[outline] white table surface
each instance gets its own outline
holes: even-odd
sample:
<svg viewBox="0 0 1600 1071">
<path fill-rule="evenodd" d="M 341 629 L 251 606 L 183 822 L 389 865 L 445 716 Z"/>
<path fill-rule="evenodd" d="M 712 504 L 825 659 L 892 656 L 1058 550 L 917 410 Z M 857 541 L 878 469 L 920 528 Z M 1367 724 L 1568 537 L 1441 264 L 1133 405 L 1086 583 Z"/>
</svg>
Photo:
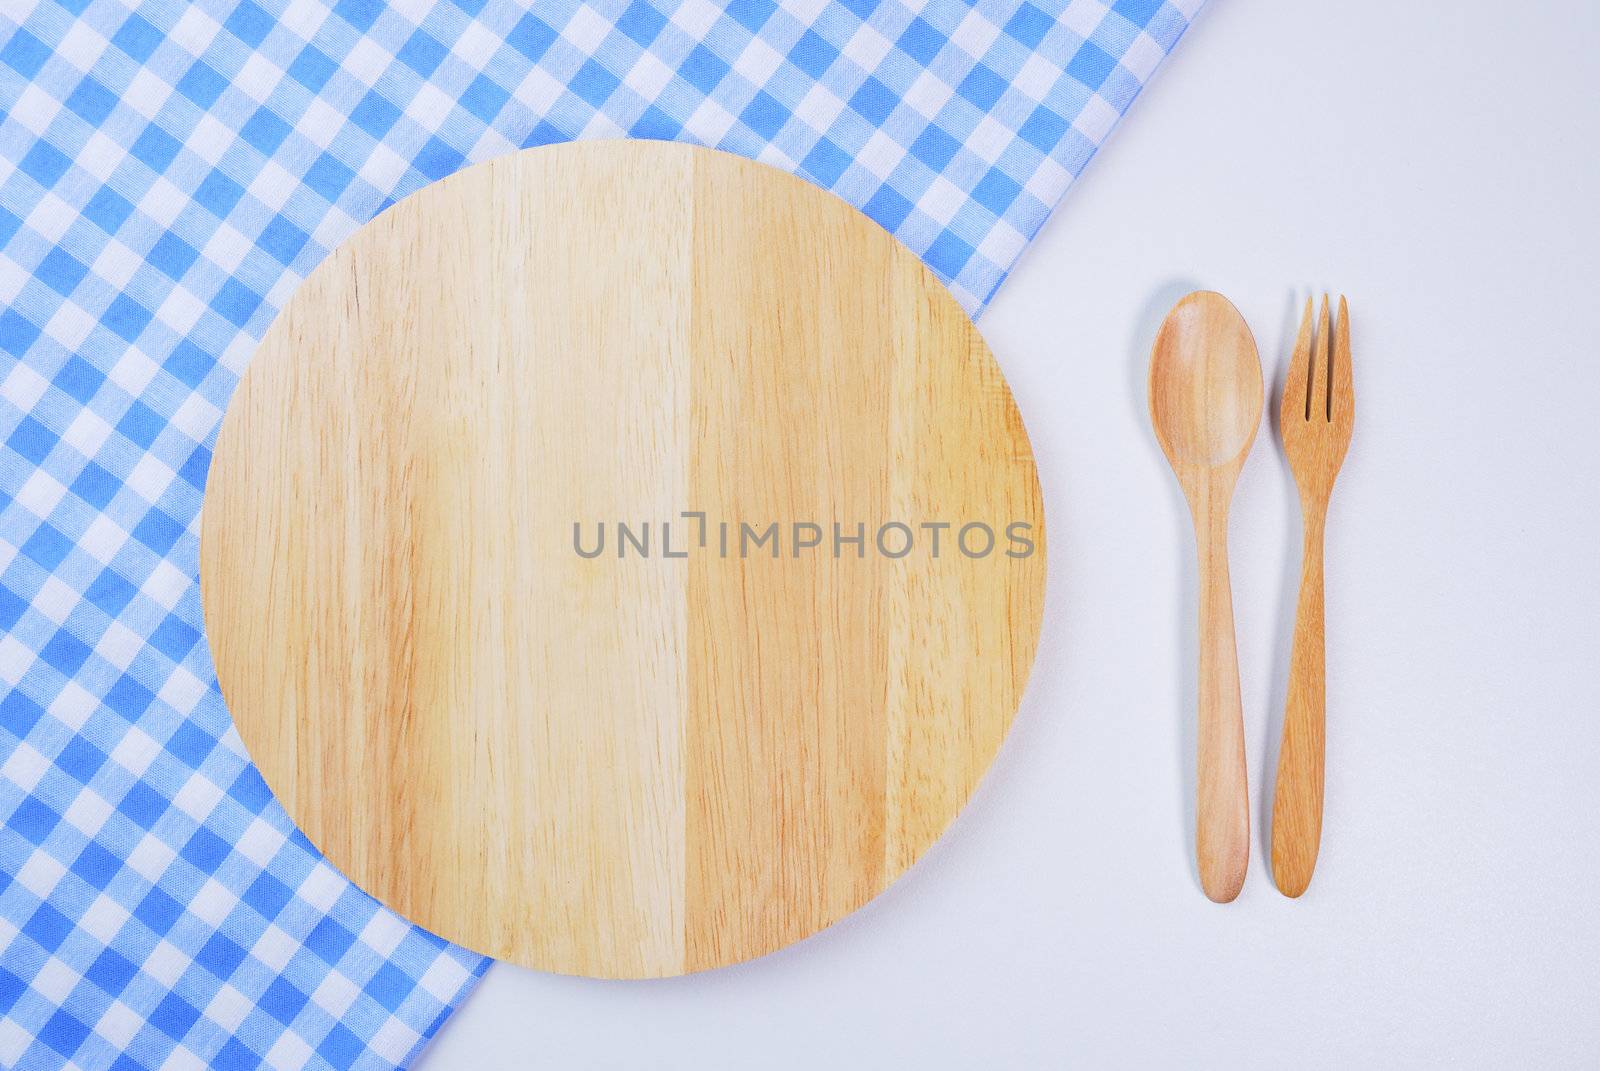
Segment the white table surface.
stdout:
<svg viewBox="0 0 1600 1071">
<path fill-rule="evenodd" d="M 1012 383 L 1033 439 L 1049 510 L 1051 564 L 1042 651 L 1014 731 L 972 804 L 933 851 L 880 900 L 820 936 L 751 964 L 662 983 L 600 983 L 497 965 L 419 1063 L 424 1070 L 525 1068 L 1560 1067 L 1600 1067 L 1600 77 L 1600 6 L 1588 0 L 1322 4 L 1215 0 L 1041 235 L 980 324 Z M 1239 485 L 1232 524 L 1233 576 L 1251 781 L 1254 855 L 1242 897 L 1227 907 L 1204 900 L 1192 866 L 1195 571 L 1187 514 L 1146 422 L 1145 377 L 1153 330 L 1176 296 L 1202 286 L 1228 294 L 1253 326 L 1274 395 L 1304 295 L 1325 287 L 1350 295 L 1358 412 L 1354 441 L 1334 497 L 1327 546 L 1329 719 L 1326 823 L 1317 876 L 1303 900 L 1285 900 L 1271 884 L 1265 839 L 1298 572 L 1299 510 L 1276 436 L 1263 429 Z"/>
</svg>

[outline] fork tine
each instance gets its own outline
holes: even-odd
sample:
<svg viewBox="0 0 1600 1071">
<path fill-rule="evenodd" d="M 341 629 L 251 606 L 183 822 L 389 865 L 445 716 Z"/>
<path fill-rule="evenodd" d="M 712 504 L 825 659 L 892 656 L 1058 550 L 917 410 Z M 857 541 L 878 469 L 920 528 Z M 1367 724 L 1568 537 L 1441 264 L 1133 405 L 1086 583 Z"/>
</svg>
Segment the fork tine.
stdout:
<svg viewBox="0 0 1600 1071">
<path fill-rule="evenodd" d="M 1329 306 L 1328 296 L 1324 293 L 1319 312 L 1307 405 L 1307 419 L 1320 418 L 1326 420 L 1329 412 L 1328 385 L 1330 346 Z"/>
<path fill-rule="evenodd" d="M 1349 317 L 1347 301 L 1342 295 L 1339 304 L 1338 321 L 1334 342 L 1334 351 L 1330 385 L 1328 417 L 1330 421 L 1337 415 L 1341 420 L 1349 420 L 1353 415 L 1353 390 L 1349 332 Z"/>
<path fill-rule="evenodd" d="M 1308 380 L 1311 357 L 1312 303 L 1308 296 L 1286 376 L 1280 407 L 1280 426 L 1285 417 L 1296 416 L 1304 420 L 1308 405 Z"/>
</svg>

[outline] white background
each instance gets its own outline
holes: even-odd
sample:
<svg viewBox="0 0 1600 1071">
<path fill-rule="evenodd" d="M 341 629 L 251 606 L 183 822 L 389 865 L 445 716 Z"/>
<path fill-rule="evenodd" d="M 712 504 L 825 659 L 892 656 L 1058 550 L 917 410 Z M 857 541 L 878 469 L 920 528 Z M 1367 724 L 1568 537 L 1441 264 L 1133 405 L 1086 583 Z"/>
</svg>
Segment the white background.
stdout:
<svg viewBox="0 0 1600 1071">
<path fill-rule="evenodd" d="M 1600 7 L 1592 1 L 1283 3 L 1279 0 L 1214 0 L 1023 260 L 981 323 L 1026 416 L 1048 502 L 1051 562 L 1042 652 L 1014 731 L 972 804 L 928 857 L 877 902 L 818 937 L 749 965 L 664 982 L 600 983 L 496 966 L 420 1062 L 424 1071 L 509 1068 L 1600 1067 L 1600 70 Z M 1328 764 L 1325 836 L 1314 884 L 1299 902 L 1277 894 L 1267 865 L 1266 832 L 1298 571 L 1299 508 L 1275 433 L 1264 425 L 1238 488 L 1231 532 L 1254 829 L 1252 866 L 1240 900 L 1218 907 L 1202 897 L 1191 860 L 1195 572 L 1188 514 L 1146 422 L 1145 376 L 1154 327 L 1178 295 L 1201 286 L 1228 294 L 1253 326 L 1275 399 L 1300 303 L 1312 288 L 1351 298 L 1357 414 L 1353 444 L 1334 496 L 1327 543 Z"/>
</svg>

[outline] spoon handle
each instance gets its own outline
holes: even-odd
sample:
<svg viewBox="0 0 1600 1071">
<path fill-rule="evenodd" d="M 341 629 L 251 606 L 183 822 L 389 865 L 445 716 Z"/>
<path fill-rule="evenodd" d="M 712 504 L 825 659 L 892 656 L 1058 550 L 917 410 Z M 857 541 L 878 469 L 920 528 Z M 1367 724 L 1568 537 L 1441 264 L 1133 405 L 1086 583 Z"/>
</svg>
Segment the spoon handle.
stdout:
<svg viewBox="0 0 1600 1071">
<path fill-rule="evenodd" d="M 1325 662 L 1323 553 L 1325 512 L 1313 504 L 1306 508 L 1303 558 L 1272 819 L 1272 865 L 1275 882 L 1285 895 L 1298 898 L 1309 885 L 1318 855 L 1323 807 L 1325 719 Z"/>
<path fill-rule="evenodd" d="M 1197 517 L 1199 576 L 1199 649 L 1197 819 L 1196 837 L 1197 861 L 1202 888 L 1209 899 L 1219 903 L 1231 902 L 1239 894 L 1247 869 L 1249 853 L 1248 795 L 1241 699 L 1227 551 L 1227 512 L 1225 502 L 1221 509 L 1206 509 Z"/>
</svg>

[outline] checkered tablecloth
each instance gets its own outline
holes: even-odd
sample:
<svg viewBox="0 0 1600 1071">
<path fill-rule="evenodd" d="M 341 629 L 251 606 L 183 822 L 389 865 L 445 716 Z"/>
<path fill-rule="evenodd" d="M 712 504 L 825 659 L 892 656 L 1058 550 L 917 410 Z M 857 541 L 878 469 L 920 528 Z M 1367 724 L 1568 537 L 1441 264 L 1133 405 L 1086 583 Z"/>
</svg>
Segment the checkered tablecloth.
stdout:
<svg viewBox="0 0 1600 1071">
<path fill-rule="evenodd" d="M 385 1067 L 407 1064 L 487 965 L 383 910 L 324 862 L 274 802 L 229 725 L 202 632 L 197 583 L 198 513 L 218 420 L 254 345 L 296 286 L 333 246 L 392 201 L 465 165 L 525 146 L 590 137 L 672 138 L 720 147 L 796 171 L 860 207 L 924 258 L 971 311 L 980 307 L 1185 28 L 1200 0 L 927 0 L 635 0 L 591 4 L 342 0 L 150 1 L 0 2 L 0 781 L 0 1068 Z"/>
</svg>

